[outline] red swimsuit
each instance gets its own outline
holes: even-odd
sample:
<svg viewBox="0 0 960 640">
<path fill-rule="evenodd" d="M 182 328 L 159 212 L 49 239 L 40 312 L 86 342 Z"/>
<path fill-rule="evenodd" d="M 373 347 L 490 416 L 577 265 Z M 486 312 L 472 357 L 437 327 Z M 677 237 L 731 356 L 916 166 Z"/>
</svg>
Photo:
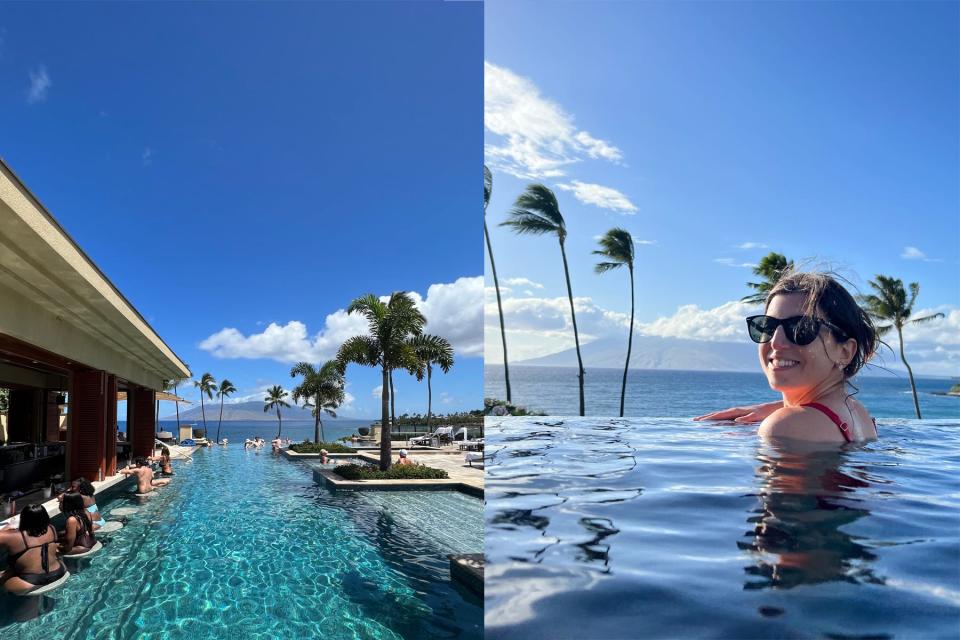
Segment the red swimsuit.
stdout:
<svg viewBox="0 0 960 640">
<path fill-rule="evenodd" d="M 813 408 L 823 413 L 838 427 L 846 442 L 852 442 L 853 440 L 846 422 L 842 421 L 840 417 L 833 411 L 824 405 L 819 403 L 809 403 L 800 406 Z M 876 428 L 876 422 L 874 418 L 874 428 Z"/>
</svg>

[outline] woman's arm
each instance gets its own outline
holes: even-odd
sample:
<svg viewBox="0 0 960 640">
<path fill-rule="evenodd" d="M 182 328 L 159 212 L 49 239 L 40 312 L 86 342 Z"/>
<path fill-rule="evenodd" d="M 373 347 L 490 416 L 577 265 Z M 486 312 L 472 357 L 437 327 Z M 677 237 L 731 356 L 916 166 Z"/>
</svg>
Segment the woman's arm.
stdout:
<svg viewBox="0 0 960 640">
<path fill-rule="evenodd" d="M 66 519 L 64 534 L 60 542 L 60 553 L 63 554 L 69 553 L 75 545 L 77 528 L 76 518 L 70 517 Z"/>
<path fill-rule="evenodd" d="M 783 407 L 783 401 L 774 401 L 772 402 L 730 408 L 695 417 L 693 421 L 716 420 L 732 420 L 737 423 L 759 423 L 779 409 Z"/>
</svg>

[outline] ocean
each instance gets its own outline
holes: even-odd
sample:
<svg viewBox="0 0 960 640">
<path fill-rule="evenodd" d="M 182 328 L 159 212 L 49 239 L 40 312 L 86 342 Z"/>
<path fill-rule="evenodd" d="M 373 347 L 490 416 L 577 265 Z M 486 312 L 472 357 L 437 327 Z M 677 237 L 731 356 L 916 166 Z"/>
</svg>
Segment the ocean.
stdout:
<svg viewBox="0 0 960 640">
<path fill-rule="evenodd" d="M 245 439 L 259 436 L 268 441 L 276 436 L 278 428 L 277 421 L 224 421 L 220 428 L 220 438 L 227 438 L 229 442 L 242 444 Z M 371 420 L 356 420 L 340 419 L 324 421 L 323 431 L 326 441 L 332 441 L 356 433 L 359 427 L 371 425 Z M 283 420 L 281 438 L 289 438 L 295 442 L 301 442 L 306 439 L 314 440 L 314 421 Z M 176 434 L 177 421 L 160 420 L 160 428 Z M 207 420 L 208 438 L 215 439 L 217 432 L 217 420 Z M 195 422 L 181 420 L 181 425 L 194 424 L 198 429 L 203 427 L 202 421 Z M 119 431 L 126 431 L 126 421 L 118 421 Z"/>
<path fill-rule="evenodd" d="M 780 395 L 770 389 L 762 372 L 749 373 L 656 370 L 631 370 L 628 377 L 625 416 L 688 418 L 728 407 L 777 400 Z M 575 368 L 514 366 L 510 370 L 513 403 L 551 415 L 578 415 L 577 373 Z M 852 381 L 859 390 L 856 396 L 876 418 L 915 418 L 912 396 L 907 376 L 859 376 Z M 618 416 L 622 369 L 587 369 L 585 377 L 586 413 L 590 416 Z M 916 381 L 923 418 L 960 419 L 960 397 L 935 395 L 935 392 L 945 392 L 956 382 L 948 379 L 920 377 Z M 502 366 L 485 366 L 485 398 L 506 399 Z"/>
</svg>

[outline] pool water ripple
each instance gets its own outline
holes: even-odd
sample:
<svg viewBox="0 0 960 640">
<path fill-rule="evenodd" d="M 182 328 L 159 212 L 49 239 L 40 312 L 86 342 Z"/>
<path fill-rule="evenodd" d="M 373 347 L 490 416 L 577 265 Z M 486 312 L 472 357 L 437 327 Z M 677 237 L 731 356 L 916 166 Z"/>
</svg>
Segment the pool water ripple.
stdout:
<svg viewBox="0 0 960 640">
<path fill-rule="evenodd" d="M 395 515 L 409 512 L 409 506 L 392 503 L 397 494 L 371 497 L 346 492 L 334 493 L 314 483 L 309 465 L 232 447 L 197 451 L 194 460 L 178 463 L 172 485 L 147 499 L 120 493 L 102 504 L 105 514 L 136 506 L 139 510 L 123 517 L 126 527 L 104 539 L 104 551 L 78 569 L 65 586 L 42 600 L 40 618 L 12 623 L 18 604 L 4 600 L 0 632 L 24 638 L 230 638 L 413 638 L 417 637 L 478 638 L 482 632 L 482 604 L 449 584 L 446 553 L 482 551 L 482 503 L 476 499 L 458 495 L 453 502 L 441 496 L 416 513 L 431 524 L 419 529 Z M 472 537 L 458 534 L 473 530 Z"/>
<path fill-rule="evenodd" d="M 955 638 L 960 624 L 960 502 L 955 481 L 960 468 L 960 420 L 880 420 L 881 441 L 831 450 L 803 451 L 759 441 L 752 426 L 706 425 L 675 419 L 563 419 L 500 418 L 487 420 L 486 433 L 492 456 L 487 463 L 486 554 L 486 638 L 864 637 Z"/>
</svg>

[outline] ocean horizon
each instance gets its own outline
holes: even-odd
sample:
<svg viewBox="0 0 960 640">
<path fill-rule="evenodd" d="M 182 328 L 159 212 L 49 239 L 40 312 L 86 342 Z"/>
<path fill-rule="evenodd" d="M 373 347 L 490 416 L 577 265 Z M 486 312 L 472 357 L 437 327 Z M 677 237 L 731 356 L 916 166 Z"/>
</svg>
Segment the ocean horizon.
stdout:
<svg viewBox="0 0 960 640">
<path fill-rule="evenodd" d="M 631 369 L 628 376 L 625 417 L 691 417 L 734 406 L 767 402 L 779 399 L 780 395 L 769 388 L 764 373 Z M 559 367 L 510 365 L 512 403 L 550 415 L 576 416 L 579 410 L 577 372 L 575 367 Z M 875 418 L 915 418 L 912 395 L 906 374 L 878 376 L 864 375 L 853 378 L 854 397 L 865 405 Z M 585 401 L 587 416 L 618 416 L 623 369 L 586 367 Z M 942 395 L 955 383 L 955 379 L 924 376 L 915 378 L 923 418 L 960 419 L 960 397 Z M 503 366 L 487 365 L 484 370 L 484 394 L 486 398 L 506 399 Z"/>
</svg>

